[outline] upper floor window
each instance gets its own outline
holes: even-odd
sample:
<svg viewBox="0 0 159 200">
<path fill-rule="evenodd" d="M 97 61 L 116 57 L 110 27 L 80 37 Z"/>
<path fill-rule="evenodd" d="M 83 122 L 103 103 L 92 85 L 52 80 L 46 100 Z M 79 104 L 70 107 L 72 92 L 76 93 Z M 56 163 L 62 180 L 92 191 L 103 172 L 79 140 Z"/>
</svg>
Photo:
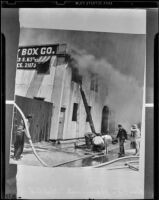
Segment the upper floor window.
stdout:
<svg viewBox="0 0 159 200">
<path fill-rule="evenodd" d="M 98 92 L 98 80 L 97 76 L 93 74 L 91 77 L 90 91 L 91 90 L 97 92 Z"/>
<path fill-rule="evenodd" d="M 78 69 L 76 68 L 72 68 L 72 81 L 76 82 L 77 83 L 81 83 L 82 85 L 82 77 L 79 73 Z"/>
<path fill-rule="evenodd" d="M 49 74 L 50 72 L 50 66 L 51 56 L 41 56 L 38 61 L 37 66 L 37 73 L 40 74 Z"/>
</svg>

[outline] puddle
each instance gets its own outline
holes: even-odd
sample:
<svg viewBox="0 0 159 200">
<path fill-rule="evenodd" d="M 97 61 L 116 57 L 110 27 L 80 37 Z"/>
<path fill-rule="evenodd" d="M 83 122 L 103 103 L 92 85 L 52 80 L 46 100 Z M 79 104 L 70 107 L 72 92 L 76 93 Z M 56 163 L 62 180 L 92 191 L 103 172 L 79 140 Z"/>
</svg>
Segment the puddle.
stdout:
<svg viewBox="0 0 159 200">
<path fill-rule="evenodd" d="M 95 157 L 85 158 L 81 160 L 79 160 L 72 162 L 62 165 L 60 166 L 63 167 L 80 167 L 93 166 L 106 162 L 110 161 L 108 160 L 110 159 L 106 156 L 102 156 L 98 157 Z"/>
</svg>

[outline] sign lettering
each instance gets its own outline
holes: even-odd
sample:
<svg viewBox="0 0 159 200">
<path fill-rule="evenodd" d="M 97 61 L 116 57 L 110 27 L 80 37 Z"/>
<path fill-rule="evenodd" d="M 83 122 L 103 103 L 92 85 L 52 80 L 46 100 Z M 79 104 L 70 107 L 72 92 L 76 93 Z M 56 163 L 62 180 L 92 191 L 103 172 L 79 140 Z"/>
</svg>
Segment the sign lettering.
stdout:
<svg viewBox="0 0 159 200">
<path fill-rule="evenodd" d="M 38 63 L 41 62 L 42 59 L 44 63 L 46 58 L 46 61 L 48 56 L 50 57 L 57 54 L 58 49 L 59 45 L 46 45 L 44 46 L 33 46 L 19 47 L 17 57 L 17 68 L 20 69 L 36 69 Z"/>
</svg>

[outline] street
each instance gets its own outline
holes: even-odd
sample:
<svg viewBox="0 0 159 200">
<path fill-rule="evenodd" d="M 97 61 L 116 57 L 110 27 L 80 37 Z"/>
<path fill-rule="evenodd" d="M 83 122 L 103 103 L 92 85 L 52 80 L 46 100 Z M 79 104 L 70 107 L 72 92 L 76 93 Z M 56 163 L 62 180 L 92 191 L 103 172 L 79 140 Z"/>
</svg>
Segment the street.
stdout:
<svg viewBox="0 0 159 200">
<path fill-rule="evenodd" d="M 109 151 L 107 155 L 103 157 L 104 156 L 98 157 L 94 157 L 93 160 L 91 156 L 95 154 L 90 150 L 85 148 L 75 148 L 74 145 L 74 141 L 68 141 L 60 144 L 54 144 L 51 142 L 43 142 L 35 143 L 34 146 L 37 152 L 41 159 L 51 167 L 59 165 L 59 166 L 63 166 L 64 165 L 60 165 L 63 163 L 67 163 L 64 166 L 69 167 L 83 167 L 96 165 L 101 163 L 110 161 L 114 159 L 118 158 L 119 146 L 119 144 L 110 144 L 108 148 Z M 17 161 L 13 160 L 12 155 L 13 157 L 13 146 L 11 149 L 11 158 L 10 162 L 13 163 L 22 165 L 26 165 L 41 166 L 41 164 L 37 159 L 33 153 L 31 148 L 29 144 L 25 144 L 25 146 L 21 159 Z M 130 142 L 128 139 L 125 143 L 125 151 L 126 155 L 124 156 L 129 156 L 134 154 L 135 150 L 130 148 Z M 83 144 L 84 144 L 84 140 L 79 141 Z M 69 164 L 69 161 L 73 161 L 74 160 L 77 162 L 70 162 Z"/>
</svg>

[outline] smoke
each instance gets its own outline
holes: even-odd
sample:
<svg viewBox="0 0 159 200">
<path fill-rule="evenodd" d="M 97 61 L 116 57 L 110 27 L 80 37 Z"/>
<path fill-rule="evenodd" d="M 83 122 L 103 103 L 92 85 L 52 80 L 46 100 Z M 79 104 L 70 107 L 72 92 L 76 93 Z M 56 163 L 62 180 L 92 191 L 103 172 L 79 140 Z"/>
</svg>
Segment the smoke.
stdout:
<svg viewBox="0 0 159 200">
<path fill-rule="evenodd" d="M 99 80 L 100 90 L 101 101 L 103 101 L 105 106 L 106 104 L 111 110 L 115 112 L 115 121 L 122 124 L 126 129 L 130 129 L 130 126 L 135 123 L 140 123 L 142 114 L 142 103 L 143 87 L 139 86 L 137 80 L 132 76 L 123 74 L 115 68 L 109 63 L 108 63 L 106 59 L 96 59 L 94 55 L 89 54 L 85 51 L 78 50 L 72 49 L 71 54 L 78 68 L 80 74 L 83 75 L 87 73 L 91 73 L 96 74 Z"/>
<path fill-rule="evenodd" d="M 75 61 L 73 64 L 73 66 L 78 68 L 81 75 L 88 73 L 92 73 L 97 75 L 99 80 L 100 88 L 99 94 L 101 97 L 101 102 L 99 103 L 106 105 L 115 112 L 116 122 L 123 124 L 124 128 L 129 128 L 131 124 L 141 122 L 142 105 L 143 85 L 143 70 L 145 55 L 145 36 L 141 35 L 133 34 L 118 34 L 81 31 L 56 30 L 38 29 L 34 29 L 22 28 L 20 34 L 20 39 L 19 43 L 23 46 L 28 45 L 51 44 L 62 43 L 66 43 L 68 47 L 69 54 L 73 57 Z M 149 92 L 151 98 L 151 92 Z"/>
</svg>

